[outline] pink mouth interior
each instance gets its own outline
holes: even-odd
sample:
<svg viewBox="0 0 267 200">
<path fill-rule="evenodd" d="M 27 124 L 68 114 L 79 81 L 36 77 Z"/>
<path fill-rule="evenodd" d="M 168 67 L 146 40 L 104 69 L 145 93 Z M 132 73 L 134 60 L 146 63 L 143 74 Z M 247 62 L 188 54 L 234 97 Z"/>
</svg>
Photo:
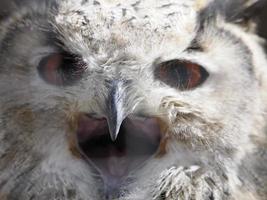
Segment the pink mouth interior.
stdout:
<svg viewBox="0 0 267 200">
<path fill-rule="evenodd" d="M 138 118 L 127 118 L 123 121 L 117 139 L 113 142 L 110 137 L 108 126 L 107 122 L 105 118 L 100 119 L 96 119 L 83 114 L 78 123 L 77 137 L 79 148 L 81 152 L 99 172 L 105 184 L 105 193 L 114 195 L 122 185 L 123 179 L 132 171 L 137 168 L 153 155 L 156 153 L 160 144 L 161 136 L 159 124 L 156 118 L 148 118 L 144 119 Z"/>
</svg>

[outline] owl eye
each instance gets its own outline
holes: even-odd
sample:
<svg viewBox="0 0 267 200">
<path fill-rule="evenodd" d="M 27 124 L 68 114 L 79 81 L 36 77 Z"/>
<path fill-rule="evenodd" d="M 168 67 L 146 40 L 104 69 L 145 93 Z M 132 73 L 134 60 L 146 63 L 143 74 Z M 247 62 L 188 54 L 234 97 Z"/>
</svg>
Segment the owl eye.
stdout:
<svg viewBox="0 0 267 200">
<path fill-rule="evenodd" d="M 155 75 L 156 79 L 160 80 L 166 84 L 172 87 L 177 88 L 181 90 L 187 90 L 192 89 L 200 85 L 207 79 L 209 75 L 207 71 L 201 66 L 195 63 L 189 62 L 190 61 L 176 60 L 172 60 L 160 64 L 156 69 L 155 71 Z"/>
<path fill-rule="evenodd" d="M 68 86 L 73 84 L 82 78 L 83 73 L 85 69 L 86 65 L 79 57 L 71 54 L 65 53 L 56 53 L 48 56 L 42 59 L 39 64 L 38 69 L 39 74 L 44 81 L 50 84 L 58 86 Z"/>
</svg>

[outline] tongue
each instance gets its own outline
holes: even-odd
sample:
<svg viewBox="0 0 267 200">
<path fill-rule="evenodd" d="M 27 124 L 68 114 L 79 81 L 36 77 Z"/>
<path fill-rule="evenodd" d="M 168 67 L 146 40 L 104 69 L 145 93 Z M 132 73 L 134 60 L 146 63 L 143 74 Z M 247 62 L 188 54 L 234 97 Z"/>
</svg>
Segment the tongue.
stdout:
<svg viewBox="0 0 267 200">
<path fill-rule="evenodd" d="M 114 176 L 121 177 L 125 175 L 126 175 L 128 167 L 127 163 L 125 158 L 120 158 L 111 156 L 111 157 L 107 159 L 107 169 L 111 176 Z"/>
<path fill-rule="evenodd" d="M 101 158 L 91 158 L 91 160 L 95 166 L 100 172 L 102 174 L 105 176 L 114 177 L 120 178 L 126 175 L 127 175 L 129 165 L 128 158 L 127 160 L 126 156 L 117 156 L 121 154 L 121 153 L 113 147 L 112 146 L 109 150 L 109 154 L 107 157 Z"/>
<path fill-rule="evenodd" d="M 104 189 L 105 199 L 113 199 L 118 197 L 119 195 L 120 189 L 123 185 L 124 179 L 127 175 L 129 172 L 129 166 L 130 162 L 126 156 L 118 157 L 117 155 L 121 152 L 117 152 L 115 148 L 112 148 L 108 157 L 105 158 L 91 159 L 91 161 L 96 168 L 99 172 L 103 180 L 104 185 Z"/>
</svg>

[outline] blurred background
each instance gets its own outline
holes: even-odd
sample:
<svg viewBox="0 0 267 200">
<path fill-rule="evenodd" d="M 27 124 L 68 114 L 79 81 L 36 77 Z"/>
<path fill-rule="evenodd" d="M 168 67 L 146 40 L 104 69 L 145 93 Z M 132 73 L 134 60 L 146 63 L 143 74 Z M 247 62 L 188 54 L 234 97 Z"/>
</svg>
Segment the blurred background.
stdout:
<svg viewBox="0 0 267 200">
<path fill-rule="evenodd" d="M 266 5 L 262 13 L 261 14 L 260 19 L 260 23 L 258 29 L 259 27 L 259 32 L 261 36 L 267 39 L 267 7 Z"/>
</svg>

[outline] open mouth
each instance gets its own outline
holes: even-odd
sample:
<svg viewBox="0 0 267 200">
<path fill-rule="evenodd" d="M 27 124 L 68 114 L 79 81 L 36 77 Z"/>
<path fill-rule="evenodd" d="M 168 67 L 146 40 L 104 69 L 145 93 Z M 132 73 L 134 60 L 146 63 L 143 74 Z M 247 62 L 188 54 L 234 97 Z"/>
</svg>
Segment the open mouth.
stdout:
<svg viewBox="0 0 267 200">
<path fill-rule="evenodd" d="M 161 134 L 160 127 L 157 118 L 150 118 L 128 117 L 122 122 L 116 141 L 112 141 L 110 136 L 108 124 L 106 118 L 97 119 L 85 114 L 80 116 L 78 121 L 77 138 L 79 149 L 81 153 L 96 169 L 101 176 L 105 185 L 105 194 L 108 196 L 118 196 L 118 191 L 122 186 L 124 178 L 131 172 L 139 167 L 156 153 L 159 148 L 162 135 Z"/>
</svg>

